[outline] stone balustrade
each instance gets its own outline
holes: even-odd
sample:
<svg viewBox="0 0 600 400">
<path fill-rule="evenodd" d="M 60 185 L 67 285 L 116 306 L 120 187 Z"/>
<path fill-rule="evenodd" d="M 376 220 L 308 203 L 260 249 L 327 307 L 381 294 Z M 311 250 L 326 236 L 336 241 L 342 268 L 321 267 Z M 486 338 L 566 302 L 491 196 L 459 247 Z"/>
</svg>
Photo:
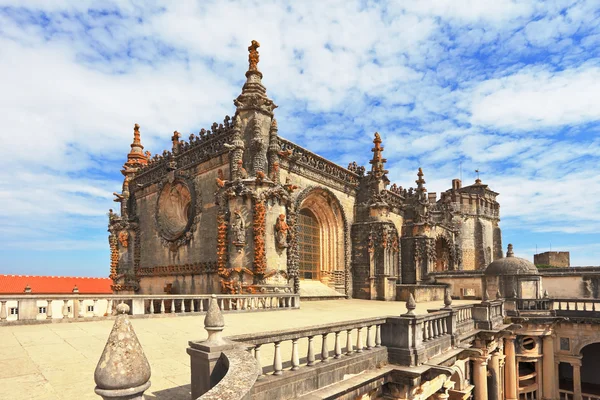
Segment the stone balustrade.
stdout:
<svg viewBox="0 0 600 400">
<path fill-rule="evenodd" d="M 292 371 L 296 371 L 301 367 L 310 367 L 319 362 L 326 362 L 331 359 L 340 359 L 347 356 L 376 348 L 381 346 L 381 326 L 387 318 L 371 318 L 324 325 L 320 325 L 299 329 L 269 332 L 258 334 L 232 336 L 227 339 L 237 342 L 242 342 L 248 346 L 248 350 L 253 352 L 262 372 L 278 376 L 284 374 L 284 365 Z M 271 366 L 262 366 L 261 351 L 267 346 L 273 346 L 273 360 Z M 285 341 L 291 343 L 291 350 L 287 359 L 282 353 L 282 345 Z M 306 350 L 306 357 L 301 358 L 299 350 L 301 344 Z M 316 338 L 320 338 L 320 348 L 315 344 Z"/>
<path fill-rule="evenodd" d="M 575 398 L 574 392 L 572 391 L 567 390 L 559 389 L 559 399 L 562 400 L 574 400 Z M 584 400 L 600 400 L 600 395 L 582 393 L 581 395 L 581 399 Z"/>
<path fill-rule="evenodd" d="M 0 323 L 23 323 L 32 321 L 77 320 L 110 317 L 114 315 L 117 304 L 126 302 L 130 307 L 130 314 L 134 316 L 161 314 L 178 314 L 205 313 L 211 295 L 83 295 L 79 294 L 67 295 L 42 295 L 25 294 L 0 296 Z M 222 312 L 249 312 L 269 310 L 298 309 L 300 305 L 299 295 L 286 293 L 281 294 L 269 293 L 267 294 L 217 295 L 217 300 Z"/>
<path fill-rule="evenodd" d="M 544 313 L 558 316 L 575 317 L 579 316 L 584 317 L 600 318 L 600 299 L 563 298 L 543 298 L 539 299 L 515 299 L 517 315 L 523 315 L 535 313 Z"/>
</svg>

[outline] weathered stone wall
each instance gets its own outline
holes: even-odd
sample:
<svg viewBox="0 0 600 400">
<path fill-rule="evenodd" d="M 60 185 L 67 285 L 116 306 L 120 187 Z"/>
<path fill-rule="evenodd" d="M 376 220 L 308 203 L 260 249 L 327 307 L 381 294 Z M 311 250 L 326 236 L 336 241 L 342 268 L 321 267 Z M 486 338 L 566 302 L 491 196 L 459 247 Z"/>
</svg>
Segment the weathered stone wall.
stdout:
<svg viewBox="0 0 600 400">
<path fill-rule="evenodd" d="M 154 276 L 142 277 L 140 283 L 140 289 L 139 294 L 156 295 L 160 295 L 165 294 L 165 288 L 170 283 L 172 288 L 171 294 L 195 294 L 220 293 L 221 289 L 220 284 L 220 279 L 216 273 L 210 273 L 208 274 L 194 275 Z"/>
<path fill-rule="evenodd" d="M 452 297 L 461 299 L 467 297 L 482 298 L 482 276 L 464 277 L 458 277 L 436 277 L 436 283 L 448 285 Z M 493 294 L 490 294 L 493 298 Z"/>
<path fill-rule="evenodd" d="M 198 222 L 191 231 L 192 235 L 189 243 L 174 247 L 169 247 L 161 237 L 156 221 L 157 203 L 159 184 L 154 184 L 136 192 L 136 205 L 140 235 L 140 268 L 148 267 L 191 264 L 199 262 L 216 262 L 216 250 L 217 228 L 216 218 L 217 210 L 215 203 L 216 178 L 220 169 L 227 176 L 229 167 L 227 156 L 223 155 L 205 162 L 186 172 L 190 175 L 190 181 L 194 184 L 197 198 L 196 202 L 198 215 Z M 158 288 L 156 282 L 143 277 L 140 283 L 140 293 L 162 293 L 162 284 Z M 197 293 L 206 293 L 201 290 L 207 285 L 199 284 Z"/>
<path fill-rule="evenodd" d="M 549 265 L 557 267 L 570 267 L 570 252 L 550 252 L 546 252 L 534 255 L 534 264 L 539 265 Z"/>
</svg>

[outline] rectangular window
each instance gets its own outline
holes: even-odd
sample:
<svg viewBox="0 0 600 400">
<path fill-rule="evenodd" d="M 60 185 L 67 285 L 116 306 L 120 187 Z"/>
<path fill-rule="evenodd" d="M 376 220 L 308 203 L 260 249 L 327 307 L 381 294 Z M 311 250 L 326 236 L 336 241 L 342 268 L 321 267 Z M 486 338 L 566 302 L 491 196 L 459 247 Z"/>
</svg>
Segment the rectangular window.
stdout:
<svg viewBox="0 0 600 400">
<path fill-rule="evenodd" d="M 43 307 L 38 307 L 39 313 L 40 314 L 45 314 L 46 312 L 46 307 L 42 306 Z"/>
<path fill-rule="evenodd" d="M 71 311 L 71 306 L 68 306 L 67 309 L 68 313 L 72 312 Z"/>
<path fill-rule="evenodd" d="M 18 315 L 18 308 L 16 307 L 11 307 L 10 310 L 10 315 Z"/>
<path fill-rule="evenodd" d="M 568 338 L 562 338 L 561 336 L 560 341 L 560 350 L 567 351 L 571 350 L 570 349 L 570 339 Z"/>
<path fill-rule="evenodd" d="M 94 306 L 92 305 L 88 305 L 87 307 L 87 311 L 89 312 L 93 312 L 94 310 Z"/>
</svg>

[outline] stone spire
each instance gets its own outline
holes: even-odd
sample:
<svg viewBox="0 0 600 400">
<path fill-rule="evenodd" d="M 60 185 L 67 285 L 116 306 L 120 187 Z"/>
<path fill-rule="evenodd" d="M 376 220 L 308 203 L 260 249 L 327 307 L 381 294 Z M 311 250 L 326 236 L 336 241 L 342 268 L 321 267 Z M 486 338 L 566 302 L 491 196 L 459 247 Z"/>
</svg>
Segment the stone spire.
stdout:
<svg viewBox="0 0 600 400">
<path fill-rule="evenodd" d="M 508 244 L 508 247 L 506 257 L 514 257 L 513 246 L 512 244 Z"/>
<path fill-rule="evenodd" d="M 415 182 L 417 185 L 417 189 L 416 189 L 418 196 L 419 200 L 423 200 L 427 199 L 425 194 L 427 190 L 424 186 L 426 182 L 424 178 L 424 174 L 421 167 L 420 167 L 417 174 L 418 178 Z"/>
<path fill-rule="evenodd" d="M 142 400 L 144 391 L 150 387 L 150 381 L 151 371 L 150 366 L 131 324 L 127 316 L 129 309 L 128 305 L 122 303 L 117 306 L 117 316 L 112 330 L 108 338 L 106 345 L 97 365 L 94 375 L 96 385 L 95 392 L 104 399 L 137 400 Z"/>
<path fill-rule="evenodd" d="M 249 68 L 245 75 L 247 79 L 242 89 L 242 93 L 233 101 L 237 109 L 235 114 L 245 110 L 252 110 L 260 112 L 273 117 L 273 110 L 278 107 L 266 96 L 266 89 L 262 83 L 262 74 L 258 69 L 257 65 L 259 61 L 258 47 L 260 47 L 260 43 L 252 39 L 251 45 L 248 47 L 249 55 Z"/>
<path fill-rule="evenodd" d="M 371 171 L 368 172 L 369 175 L 378 180 L 383 178 L 387 180 L 386 174 L 389 172 L 383 168 L 385 168 L 386 159 L 382 157 L 382 153 L 385 147 L 381 146 L 382 140 L 378 132 L 375 132 L 373 141 L 374 145 L 372 149 L 373 155 L 372 159 L 368 162 L 371 164 Z"/>
<path fill-rule="evenodd" d="M 136 123 L 134 126 L 134 137 L 133 141 L 131 145 L 131 149 L 127 157 L 127 161 L 125 164 L 125 170 L 128 167 L 135 167 L 141 165 L 146 165 L 148 161 L 146 156 L 143 151 L 144 147 L 141 143 L 140 130 L 139 131 L 140 126 Z"/>
<path fill-rule="evenodd" d="M 206 346 L 217 346 L 229 343 L 223 339 L 222 334 L 224 327 L 224 319 L 218 304 L 216 295 L 213 293 L 209 302 L 209 307 L 204 321 L 205 329 L 208 334 L 208 339 L 202 343 Z"/>
</svg>

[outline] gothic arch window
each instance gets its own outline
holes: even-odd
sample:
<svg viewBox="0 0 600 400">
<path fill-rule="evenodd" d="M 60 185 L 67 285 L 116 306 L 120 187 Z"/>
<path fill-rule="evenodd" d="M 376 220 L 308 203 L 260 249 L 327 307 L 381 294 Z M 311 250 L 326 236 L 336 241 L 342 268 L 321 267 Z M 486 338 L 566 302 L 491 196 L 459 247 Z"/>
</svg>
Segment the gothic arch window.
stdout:
<svg viewBox="0 0 600 400">
<path fill-rule="evenodd" d="M 300 211 L 297 222 L 298 226 L 299 258 L 299 271 L 301 279 L 319 279 L 321 248 L 321 236 L 320 232 L 321 228 L 318 220 L 310 210 L 305 208 Z"/>
</svg>

